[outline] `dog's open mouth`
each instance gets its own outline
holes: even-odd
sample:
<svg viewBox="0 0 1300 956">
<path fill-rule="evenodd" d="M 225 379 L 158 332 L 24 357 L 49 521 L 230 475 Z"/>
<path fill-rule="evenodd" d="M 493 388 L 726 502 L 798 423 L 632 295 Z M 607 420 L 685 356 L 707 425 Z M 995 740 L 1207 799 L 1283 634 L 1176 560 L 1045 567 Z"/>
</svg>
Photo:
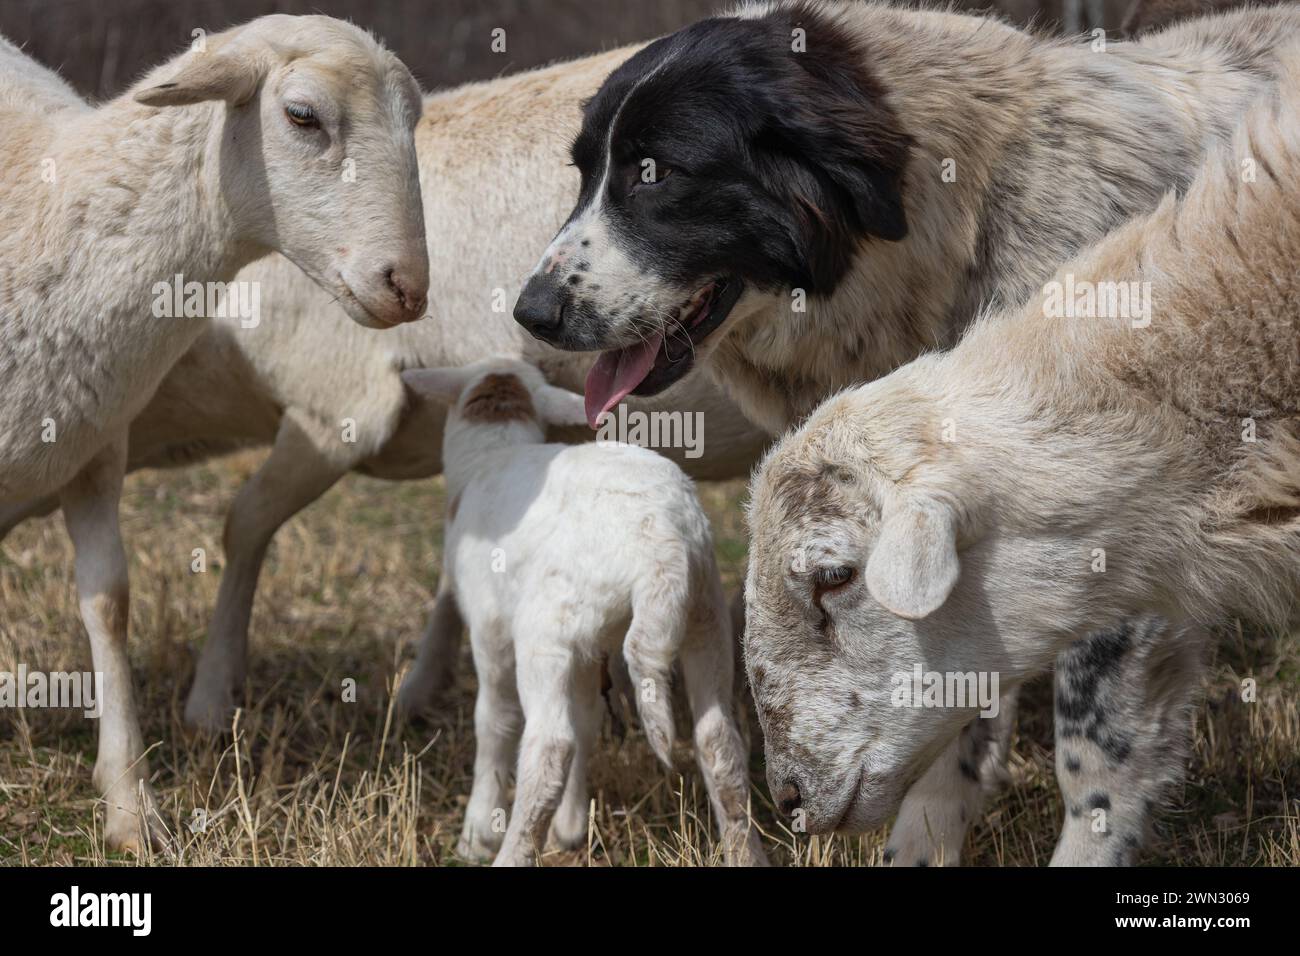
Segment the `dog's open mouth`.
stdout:
<svg viewBox="0 0 1300 956">
<path fill-rule="evenodd" d="M 635 345 L 601 353 L 588 374 L 585 389 L 586 414 L 591 427 L 596 429 L 602 416 L 630 394 L 645 396 L 656 394 L 683 377 L 693 367 L 697 347 L 724 322 L 743 290 L 743 282 L 735 278 L 713 280 L 697 292 L 679 310 L 678 316 L 669 325 Z"/>
</svg>

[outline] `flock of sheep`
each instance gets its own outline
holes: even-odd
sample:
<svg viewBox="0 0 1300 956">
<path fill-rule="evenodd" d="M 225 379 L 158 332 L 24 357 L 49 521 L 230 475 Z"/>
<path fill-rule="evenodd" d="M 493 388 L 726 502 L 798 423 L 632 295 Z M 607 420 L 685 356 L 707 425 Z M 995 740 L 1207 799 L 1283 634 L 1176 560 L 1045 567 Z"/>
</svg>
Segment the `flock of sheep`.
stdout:
<svg viewBox="0 0 1300 956">
<path fill-rule="evenodd" d="M 94 782 L 104 799 L 106 844 L 134 851 L 169 839 L 151 789 L 127 655 L 128 579 L 117 504 L 127 470 L 189 463 L 255 443 L 273 448 L 229 509 L 220 594 L 184 713 L 191 725 L 227 730 L 245 670 L 249 621 L 260 569 L 275 530 L 351 470 L 399 481 L 446 474 L 445 554 L 437 603 L 396 705 L 406 716 L 431 706 L 448 681 L 467 627 L 478 681 L 474 778 L 458 850 L 466 858 L 529 866 L 547 845 L 575 846 L 587 837 L 587 766 L 603 715 L 602 680 L 622 685 L 654 754 L 666 762 L 674 740 L 673 689 L 682 686 L 693 718 L 692 740 L 728 864 L 768 862 L 753 814 L 735 664 L 740 638 L 718 574 L 711 533 L 691 481 L 745 476 L 777 434 L 752 479 L 743 653 L 777 807 L 809 832 L 864 829 L 896 816 L 889 855 L 905 863 L 954 862 L 983 792 L 1004 763 L 1018 684 L 1058 668 L 1058 768 L 1069 811 L 1057 862 L 1131 862 L 1176 767 L 1206 634 L 1232 616 L 1285 626 L 1300 580 L 1300 355 L 1296 349 L 1300 278 L 1300 42 L 1280 43 L 1300 22 L 1286 10 L 1239 22 L 1212 20 L 1177 39 L 1179 53 L 1211 73 L 1188 49 L 1238 28 L 1272 59 L 1242 67 L 1206 104 L 1188 105 L 1162 159 L 1130 176 L 1095 158 L 1078 190 L 1103 193 L 1086 224 L 1055 240 L 1015 234 L 1032 221 L 1009 216 L 999 240 L 1020 257 L 960 317 L 980 316 L 952 349 L 938 354 L 880 333 L 873 355 L 835 344 L 845 324 L 777 318 L 761 363 L 730 342 L 704 352 L 725 391 L 699 371 L 636 409 L 701 412 L 709 430 L 703 458 L 621 444 L 546 443 L 589 433 L 581 385 L 592 356 L 548 347 L 508 318 L 510 303 L 575 199 L 566 150 L 583 108 L 631 49 L 423 97 L 406 68 L 364 31 L 325 17 L 266 17 L 208 38 L 101 107 L 90 107 L 57 76 L 0 38 L 0 145 L 9 174 L 0 183 L 0 537 L 27 518 L 61 509 L 76 551 L 76 588 L 95 667 L 106 678 Z M 985 722 L 968 706 L 898 707 L 894 679 L 922 664 L 927 672 L 998 674 L 1007 697 L 1001 717 Z M 155 287 L 175 277 L 255 286 L 266 308 L 261 319 L 158 317 Z M 897 261 L 898 278 L 852 272 L 846 302 L 869 314 L 922 258 L 937 272 L 961 259 L 915 193 L 907 198 L 913 232 L 935 248 Z M 1072 735 L 1061 701 L 1124 679 L 1143 703 L 1120 756 L 1095 733 L 1108 714 L 1090 697 Z M 1110 314 L 1052 317 L 1045 302 L 1060 289 L 1119 283 L 1144 291 L 1150 322 Z M 864 6 L 875 26 L 970 50 L 969 17 Z M 1110 75 L 1107 95 L 1137 99 L 1173 42 L 1131 55 L 1142 80 Z M 1117 821 L 1100 831 L 1070 823 L 1104 806 Z M 1139 635 L 1151 635 L 1141 674 L 1124 675 Z M 989 49 L 1030 41 L 1000 25 Z M 982 282 L 974 268 L 941 283 Z"/>
</svg>

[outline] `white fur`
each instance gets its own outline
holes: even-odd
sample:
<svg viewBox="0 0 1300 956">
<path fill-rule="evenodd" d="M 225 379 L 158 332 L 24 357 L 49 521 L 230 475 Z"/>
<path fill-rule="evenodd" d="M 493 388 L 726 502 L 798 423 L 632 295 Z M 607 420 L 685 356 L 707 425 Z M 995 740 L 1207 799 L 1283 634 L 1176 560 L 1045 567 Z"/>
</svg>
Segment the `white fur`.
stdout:
<svg viewBox="0 0 1300 956">
<path fill-rule="evenodd" d="M 971 718 L 971 709 L 893 707 L 890 679 L 920 664 L 926 671 L 997 673 L 1004 691 L 1050 668 L 1058 653 L 1093 633 L 1155 614 L 1174 623 L 1176 648 L 1152 647 L 1138 653 L 1161 698 L 1144 732 L 1175 750 L 1204 632 L 1234 615 L 1281 627 L 1293 619 L 1300 582 L 1300 361 L 1294 346 L 1300 334 L 1300 204 L 1293 186 L 1300 169 L 1300 45 L 1282 50 L 1280 90 L 1254 106 L 1231 145 L 1216 148 L 1186 195 L 1121 228 L 1058 273 L 1054 281 L 1149 282 L 1153 314 L 1149 326 L 1118 316 L 1047 317 L 1048 288 L 1021 311 L 981 321 L 951 353 L 923 357 L 884 378 L 829 400 L 775 449 L 754 480 L 746 657 L 767 736 L 769 776 L 775 787 L 797 780 L 812 829 L 867 827 L 887 818 L 908 786 Z M 1117 813 L 1128 792 L 1107 793 L 1094 777 L 1095 792 L 1069 810 L 1083 830 L 1092 808 Z M 1097 653 L 1112 663 L 1141 641 L 1142 625 L 1127 623 Z M 1085 838 L 1057 851 L 1057 863 L 1104 859 Z M 1122 698 L 1142 697 L 1143 688 L 1129 687 L 1089 703 L 1103 719 Z M 831 568 L 853 568 L 848 584 L 829 590 L 816 581 Z M 1109 832 L 1105 862 L 1125 861 L 1125 842 Z M 852 722 L 842 720 L 842 693 L 862 703 Z M 1152 787 L 1167 770 L 1152 764 Z"/>
<path fill-rule="evenodd" d="M 527 335 L 508 313 L 522 274 L 572 202 L 577 176 L 563 161 L 582 103 L 629 50 L 625 49 L 428 96 L 416 134 L 420 178 L 437 186 L 422 191 L 432 289 L 429 318 L 377 335 L 349 320 L 332 296 L 280 255 L 268 256 L 241 270 L 235 279 L 258 284 L 261 290 L 261 322 L 249 328 L 237 318 L 215 319 L 163 380 L 130 429 L 130 468 L 182 465 L 244 445 L 273 444 L 271 454 L 237 494 L 226 519 L 221 587 L 185 710 L 186 722 L 216 731 L 229 726 L 235 693 L 244 681 L 249 622 L 261 563 L 279 526 L 353 469 L 397 481 L 439 474 L 445 404 L 426 402 L 405 388 L 399 375 L 405 369 L 465 364 L 497 353 L 519 356 L 542 367 L 551 382 L 580 390 L 591 356 L 556 351 Z M 698 479 L 747 477 L 767 440 L 704 376 L 697 376 L 652 399 L 629 400 L 629 408 L 690 410 L 702 414 L 704 455 L 688 459 L 679 448 L 660 449 Z M 442 598 L 430 620 L 447 638 L 442 683 L 453 674 L 461 625 L 452 600 Z M 51 498 L 0 509 L 0 537 L 26 516 L 51 511 L 58 503 Z M 355 423 L 354 441 L 342 440 L 342 422 Z M 585 424 L 563 437 L 591 437 Z"/>
<path fill-rule="evenodd" d="M 94 110 L 78 99 L 62 81 L 8 43 L 0 43 L 0 125 L 5 131 L 3 163 L 10 172 L 0 184 L 0 503 L 58 492 L 77 551 L 78 589 L 97 671 L 105 672 L 107 696 L 95 778 L 107 800 L 106 837 L 111 846 L 137 847 L 148 807 L 147 772 L 126 662 L 127 580 L 115 506 L 126 461 L 126 429 L 169 369 L 206 327 L 200 318 L 155 318 L 153 285 L 181 273 L 186 281 L 225 282 L 253 258 L 278 249 L 342 299 L 356 320 L 382 326 L 420 316 L 428 279 L 412 132 L 418 113 L 418 90 L 406 69 L 361 30 L 324 17 L 267 17 L 208 39 L 206 50 L 188 52 L 151 73 L 123 96 Z M 288 122 L 285 106 L 305 103 L 315 110 L 320 128 L 306 130 Z M 348 159 L 357 163 L 354 183 L 340 175 Z"/>
<path fill-rule="evenodd" d="M 468 622 L 480 689 L 474 716 L 478 748 L 460 852 L 475 859 L 496 855 L 496 865 L 532 865 L 549 833 L 563 847 L 580 845 L 587 832 L 586 764 L 600 726 L 602 658 L 624 657 L 648 741 L 660 760 L 670 766 L 674 731 L 670 692 L 672 662 L 679 657 L 693 714 L 696 755 L 719 822 L 727 862 L 756 865 L 767 862 L 749 817 L 746 754 L 732 714 L 732 640 L 708 523 L 689 480 L 674 463 L 650 451 L 622 444 L 568 446 L 544 443 L 545 425 L 584 422 L 583 397 L 548 385 L 534 367 L 502 358 L 462 368 L 408 371 L 407 384 L 431 400 L 454 400 L 443 443 L 449 503 L 443 576 Z M 504 412 L 484 418 L 476 399 L 496 387 L 511 401 Z M 516 795 L 504 835 L 499 827 L 517 747 Z M 424 683 L 422 671 L 433 663 L 423 650 L 402 691 Z"/>
</svg>

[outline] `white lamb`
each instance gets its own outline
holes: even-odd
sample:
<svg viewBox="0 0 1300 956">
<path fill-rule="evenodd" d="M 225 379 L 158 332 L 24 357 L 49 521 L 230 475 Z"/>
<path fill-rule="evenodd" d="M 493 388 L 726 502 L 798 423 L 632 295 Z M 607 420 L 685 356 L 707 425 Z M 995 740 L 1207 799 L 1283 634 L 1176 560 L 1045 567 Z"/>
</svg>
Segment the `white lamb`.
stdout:
<svg viewBox="0 0 1300 956">
<path fill-rule="evenodd" d="M 583 396 L 549 385 L 533 366 L 505 357 L 458 368 L 410 370 L 402 374 L 409 387 L 427 398 L 452 403 L 445 430 L 443 459 L 449 498 L 444 575 L 469 626 L 479 689 L 475 712 L 477 743 L 473 788 L 458 850 L 465 856 L 484 860 L 497 851 L 495 865 L 532 865 L 550 834 L 556 844 L 571 848 L 586 838 L 588 806 L 586 764 L 600 726 L 602 657 L 623 654 L 648 742 L 661 761 L 670 766 L 674 731 L 670 692 L 671 667 L 679 655 L 692 713 L 696 754 L 719 824 L 726 861 L 733 865 L 764 865 L 766 860 L 749 814 L 746 750 L 732 715 L 733 647 L 709 526 L 689 479 L 673 462 L 653 452 L 624 444 L 568 445 L 544 443 L 545 426 L 585 423 Z M 518 748 L 516 793 L 507 828 L 501 826 L 505 790 Z M 426 681 L 421 671 L 439 665 L 436 646 L 422 649 L 408 681 Z"/>
<path fill-rule="evenodd" d="M 105 837 L 111 847 L 139 848 L 143 822 L 155 829 L 127 659 L 128 581 L 117 515 L 129 426 L 173 364 L 207 327 L 202 316 L 169 314 L 176 301 L 158 288 L 200 282 L 206 308 L 241 267 L 272 250 L 281 252 L 339 300 L 356 322 L 380 328 L 421 317 L 429 275 L 412 130 L 420 114 L 419 90 L 405 67 L 366 33 L 328 17 L 265 17 L 218 35 L 156 70 L 119 98 L 93 110 L 55 74 L 0 39 L 0 250 L 0 505 L 58 493 L 76 552 L 77 587 L 96 671 L 104 673 L 106 691 L 94 778 L 107 803 Z"/>
<path fill-rule="evenodd" d="M 754 696 L 764 726 L 770 782 L 783 805 L 803 809 L 810 832 L 872 828 L 894 812 L 905 789 L 979 708 L 972 698 L 918 701 L 911 675 L 998 677 L 1003 690 L 1050 669 L 1057 654 L 1090 633 L 1153 613 L 1177 624 L 1171 643 L 1149 656 L 1157 692 L 1174 696 L 1195 679 L 1204 632 L 1236 616 L 1278 628 L 1295 622 L 1300 583 L 1300 52 L 1298 45 L 1285 52 L 1279 93 L 1260 98 L 1229 148 L 1217 148 L 1184 197 L 1169 196 L 1155 212 L 1119 229 L 1059 273 L 1030 304 L 1006 317 L 981 321 L 952 352 L 925 357 L 827 402 L 775 449 L 754 480 L 745 653 Z M 1087 840 L 1059 847 L 1053 863 L 1120 862 L 1142 834 L 1122 830 L 1128 792 L 1097 785 L 1067 807 L 1067 820 L 1091 831 Z M 1112 685 L 1117 664 L 1141 641 L 1140 626 L 1127 626 L 1090 650 L 1089 685 L 1072 688 L 1068 707 L 1100 734 L 1139 687 Z M 1176 712 L 1143 732 L 1176 748 L 1183 733 Z M 1106 772 L 1079 760 L 1067 745 L 1057 756 L 1060 776 Z"/>
<path fill-rule="evenodd" d="M 377 335 L 349 320 L 330 296 L 282 256 L 271 255 L 241 270 L 236 280 L 257 283 L 261 291 L 260 321 L 254 325 L 237 316 L 216 320 L 175 365 L 130 428 L 130 468 L 183 465 L 242 445 L 269 444 L 272 451 L 232 500 L 222 540 L 225 556 L 219 593 L 184 714 L 188 724 L 227 731 L 244 682 L 249 625 L 260 568 L 277 529 L 352 469 L 389 480 L 412 480 L 440 473 L 445 402 L 424 403 L 402 386 L 401 370 L 459 365 L 496 355 L 513 355 L 538 366 L 552 383 L 581 391 L 592 356 L 554 350 L 528 335 L 509 315 L 508 305 L 523 275 L 566 212 L 577 189 L 577 171 L 565 164 L 584 102 L 629 51 L 625 49 L 428 95 L 415 134 L 422 182 L 425 221 L 429 224 L 430 318 Z M 661 448 L 698 481 L 746 477 L 768 441 L 705 376 L 693 376 L 655 397 L 628 399 L 629 408 L 644 412 L 683 410 L 700 414 L 705 449 Z M 445 638 L 444 669 L 400 702 L 421 711 L 454 674 L 461 627 L 453 602 L 441 593 L 430 621 Z M 57 498 L 52 497 L 0 508 L 0 540 L 19 519 L 57 509 Z M 590 427 L 566 430 L 565 439 L 592 437 Z M 354 424 L 353 441 L 342 440 L 343 421 Z M 467 148 L 488 141 L 493 149 Z"/>
</svg>

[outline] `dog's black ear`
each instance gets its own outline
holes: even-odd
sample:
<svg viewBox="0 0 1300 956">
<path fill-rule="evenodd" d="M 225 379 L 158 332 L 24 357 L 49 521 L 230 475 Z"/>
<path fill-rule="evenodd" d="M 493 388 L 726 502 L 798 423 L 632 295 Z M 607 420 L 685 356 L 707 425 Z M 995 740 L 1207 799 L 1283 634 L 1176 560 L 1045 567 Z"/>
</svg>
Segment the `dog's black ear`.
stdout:
<svg viewBox="0 0 1300 956">
<path fill-rule="evenodd" d="M 905 238 L 908 228 L 903 199 L 903 178 L 912 141 L 887 102 L 884 90 L 867 68 L 865 51 L 833 22 L 808 10 L 790 9 L 799 19 L 773 24 L 778 40 L 788 47 L 782 53 L 761 148 L 768 150 L 791 178 L 785 188 L 808 248 L 808 266 L 820 285 L 834 285 L 858 241 L 866 236 L 894 242 Z M 801 48 L 789 49 L 791 33 L 801 27 L 806 40 Z M 791 176 L 791 163 L 801 168 Z"/>
<path fill-rule="evenodd" d="M 902 194 L 902 180 L 911 142 L 886 106 L 857 89 L 837 89 L 832 85 L 824 98 L 807 89 L 799 91 L 803 101 L 787 111 L 779 120 L 780 135 L 795 146 L 796 154 L 850 199 L 858 225 L 866 235 L 890 241 L 902 240 L 908 232 Z"/>
</svg>

